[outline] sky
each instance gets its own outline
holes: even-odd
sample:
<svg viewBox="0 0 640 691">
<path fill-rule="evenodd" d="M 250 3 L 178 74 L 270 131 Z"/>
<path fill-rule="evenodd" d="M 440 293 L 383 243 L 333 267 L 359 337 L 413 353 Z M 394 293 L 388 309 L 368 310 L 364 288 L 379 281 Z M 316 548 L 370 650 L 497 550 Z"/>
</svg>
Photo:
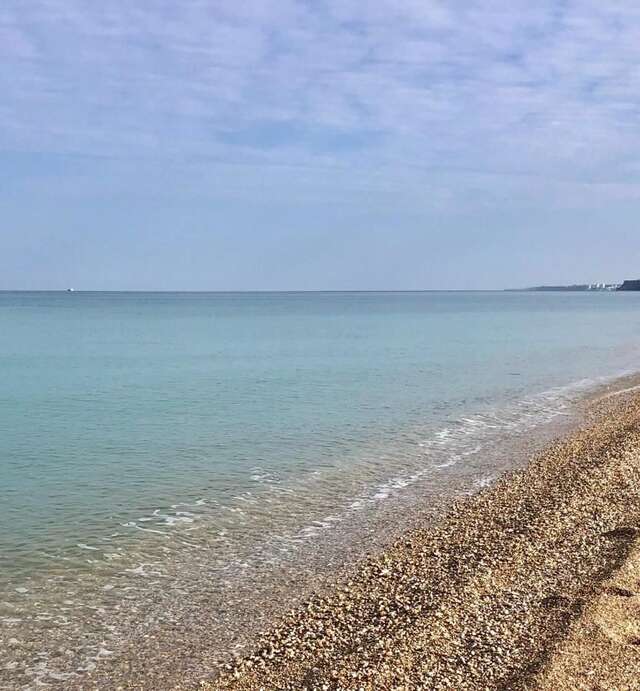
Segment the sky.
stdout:
<svg viewBox="0 0 640 691">
<path fill-rule="evenodd" d="M 198 290 L 485 289 L 548 283 L 615 281 L 640 276 L 640 5 L 631 1 L 561 0 L 374 0 L 217 0 L 4 0 L 0 5 L 0 289 Z"/>
</svg>

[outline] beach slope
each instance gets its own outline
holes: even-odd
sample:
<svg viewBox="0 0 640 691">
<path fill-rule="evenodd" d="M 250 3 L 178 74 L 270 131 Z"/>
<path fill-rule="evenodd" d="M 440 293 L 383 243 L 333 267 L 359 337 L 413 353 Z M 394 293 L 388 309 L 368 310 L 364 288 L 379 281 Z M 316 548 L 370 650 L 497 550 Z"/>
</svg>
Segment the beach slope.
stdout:
<svg viewBox="0 0 640 691">
<path fill-rule="evenodd" d="M 415 530 L 381 553 L 362 562 L 332 589 L 284 616 L 279 624 L 264 634 L 252 654 L 232 664 L 207 688 L 223 690 L 382 689 L 551 689 L 640 688 L 640 637 L 638 629 L 638 553 L 634 548 L 640 524 L 640 398 L 630 393 L 593 402 L 588 425 L 567 439 L 554 443 L 522 470 L 500 480 L 496 485 L 454 506 L 438 525 Z"/>
</svg>

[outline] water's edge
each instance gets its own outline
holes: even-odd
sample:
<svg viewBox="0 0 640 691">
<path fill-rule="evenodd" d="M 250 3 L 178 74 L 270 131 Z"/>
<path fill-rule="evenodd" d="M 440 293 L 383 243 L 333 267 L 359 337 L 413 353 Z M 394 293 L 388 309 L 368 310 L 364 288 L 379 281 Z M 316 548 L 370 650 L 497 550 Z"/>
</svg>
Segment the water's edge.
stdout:
<svg viewBox="0 0 640 691">
<path fill-rule="evenodd" d="M 484 488 L 504 473 L 519 467 L 551 440 L 574 429 L 584 422 L 585 403 L 597 396 L 611 396 L 639 385 L 640 377 L 628 373 L 623 376 L 582 381 L 522 400 L 516 407 L 471 416 L 423 441 L 430 464 L 421 471 L 395 476 L 350 499 L 340 512 L 299 525 L 297 530 L 251 546 L 251 552 L 222 567 L 211 563 L 211 552 L 196 544 L 186 560 L 175 564 L 141 563 L 117 582 L 92 582 L 97 591 L 93 603 L 62 602 L 54 616 L 41 603 L 26 622 L 8 610 L 6 601 L 0 611 L 3 625 L 0 647 L 4 660 L 0 676 L 1 688 L 29 688 L 44 685 L 69 689 L 89 677 L 100 680 L 99 688 L 117 687 L 119 678 L 144 678 L 146 668 L 164 669 L 168 688 L 177 680 L 212 677 L 219 662 L 246 651 L 259 631 L 263 630 L 286 609 L 347 574 L 360 557 L 384 547 L 414 525 L 436 520 L 453 500 Z M 73 595 L 76 584 L 69 582 L 69 592 Z M 192 524 L 177 522 L 178 528 Z"/>
</svg>

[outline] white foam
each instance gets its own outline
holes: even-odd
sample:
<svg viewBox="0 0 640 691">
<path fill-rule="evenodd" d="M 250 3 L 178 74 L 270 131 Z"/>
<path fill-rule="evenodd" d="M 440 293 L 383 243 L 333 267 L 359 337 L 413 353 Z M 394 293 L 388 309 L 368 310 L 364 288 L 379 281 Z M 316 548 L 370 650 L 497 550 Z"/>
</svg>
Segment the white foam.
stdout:
<svg viewBox="0 0 640 691">
<path fill-rule="evenodd" d="M 150 571 L 145 568 L 155 565 L 148 563 L 143 563 L 138 566 L 134 568 L 129 569 L 125 569 L 125 572 L 133 575 L 140 576 L 145 578 L 152 577 L 166 577 L 166 575 L 156 570 Z"/>
<path fill-rule="evenodd" d="M 583 379 L 564 386 L 551 388 L 536 395 L 528 396 L 502 408 L 471 415 L 464 415 L 452 424 L 432 432 L 429 438 L 420 441 L 417 445 L 422 451 L 424 459 L 423 467 L 409 474 L 396 476 L 385 482 L 376 485 L 371 492 L 356 497 L 347 507 L 347 511 L 361 511 L 366 505 L 386 500 L 398 492 L 414 484 L 435 470 L 443 470 L 481 452 L 507 433 L 522 433 L 560 417 L 568 415 L 568 410 L 576 395 L 602 382 L 605 378 L 595 379 Z"/>
<path fill-rule="evenodd" d="M 623 389 L 610 392 L 599 397 L 597 400 L 602 401 L 600 400 L 605 400 L 609 398 L 634 392 L 640 390 L 640 385 L 634 385 L 636 386 L 628 387 Z"/>
<path fill-rule="evenodd" d="M 193 518 L 185 516 L 166 516 L 162 518 L 166 525 L 171 526 L 181 523 L 194 523 Z"/>
</svg>

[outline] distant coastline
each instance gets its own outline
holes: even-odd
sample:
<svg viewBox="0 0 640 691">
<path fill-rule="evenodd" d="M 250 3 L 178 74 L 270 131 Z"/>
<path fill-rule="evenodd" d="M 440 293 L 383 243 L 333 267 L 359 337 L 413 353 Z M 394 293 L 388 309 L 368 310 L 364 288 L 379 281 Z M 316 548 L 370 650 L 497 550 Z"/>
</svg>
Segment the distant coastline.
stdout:
<svg viewBox="0 0 640 691">
<path fill-rule="evenodd" d="M 622 291 L 640 291 L 640 280 L 626 280 L 616 289 Z"/>
<path fill-rule="evenodd" d="M 596 284 L 550 285 L 544 285 L 521 288 L 513 289 L 508 289 L 508 292 L 609 292 L 616 291 L 620 288 L 620 284 L 595 283 Z"/>
<path fill-rule="evenodd" d="M 507 289 L 507 292 L 606 292 L 629 291 L 640 291 L 640 279 L 634 280 L 625 280 L 621 283 L 601 283 L 583 284 L 561 285 L 544 285 L 512 289 Z"/>
</svg>

